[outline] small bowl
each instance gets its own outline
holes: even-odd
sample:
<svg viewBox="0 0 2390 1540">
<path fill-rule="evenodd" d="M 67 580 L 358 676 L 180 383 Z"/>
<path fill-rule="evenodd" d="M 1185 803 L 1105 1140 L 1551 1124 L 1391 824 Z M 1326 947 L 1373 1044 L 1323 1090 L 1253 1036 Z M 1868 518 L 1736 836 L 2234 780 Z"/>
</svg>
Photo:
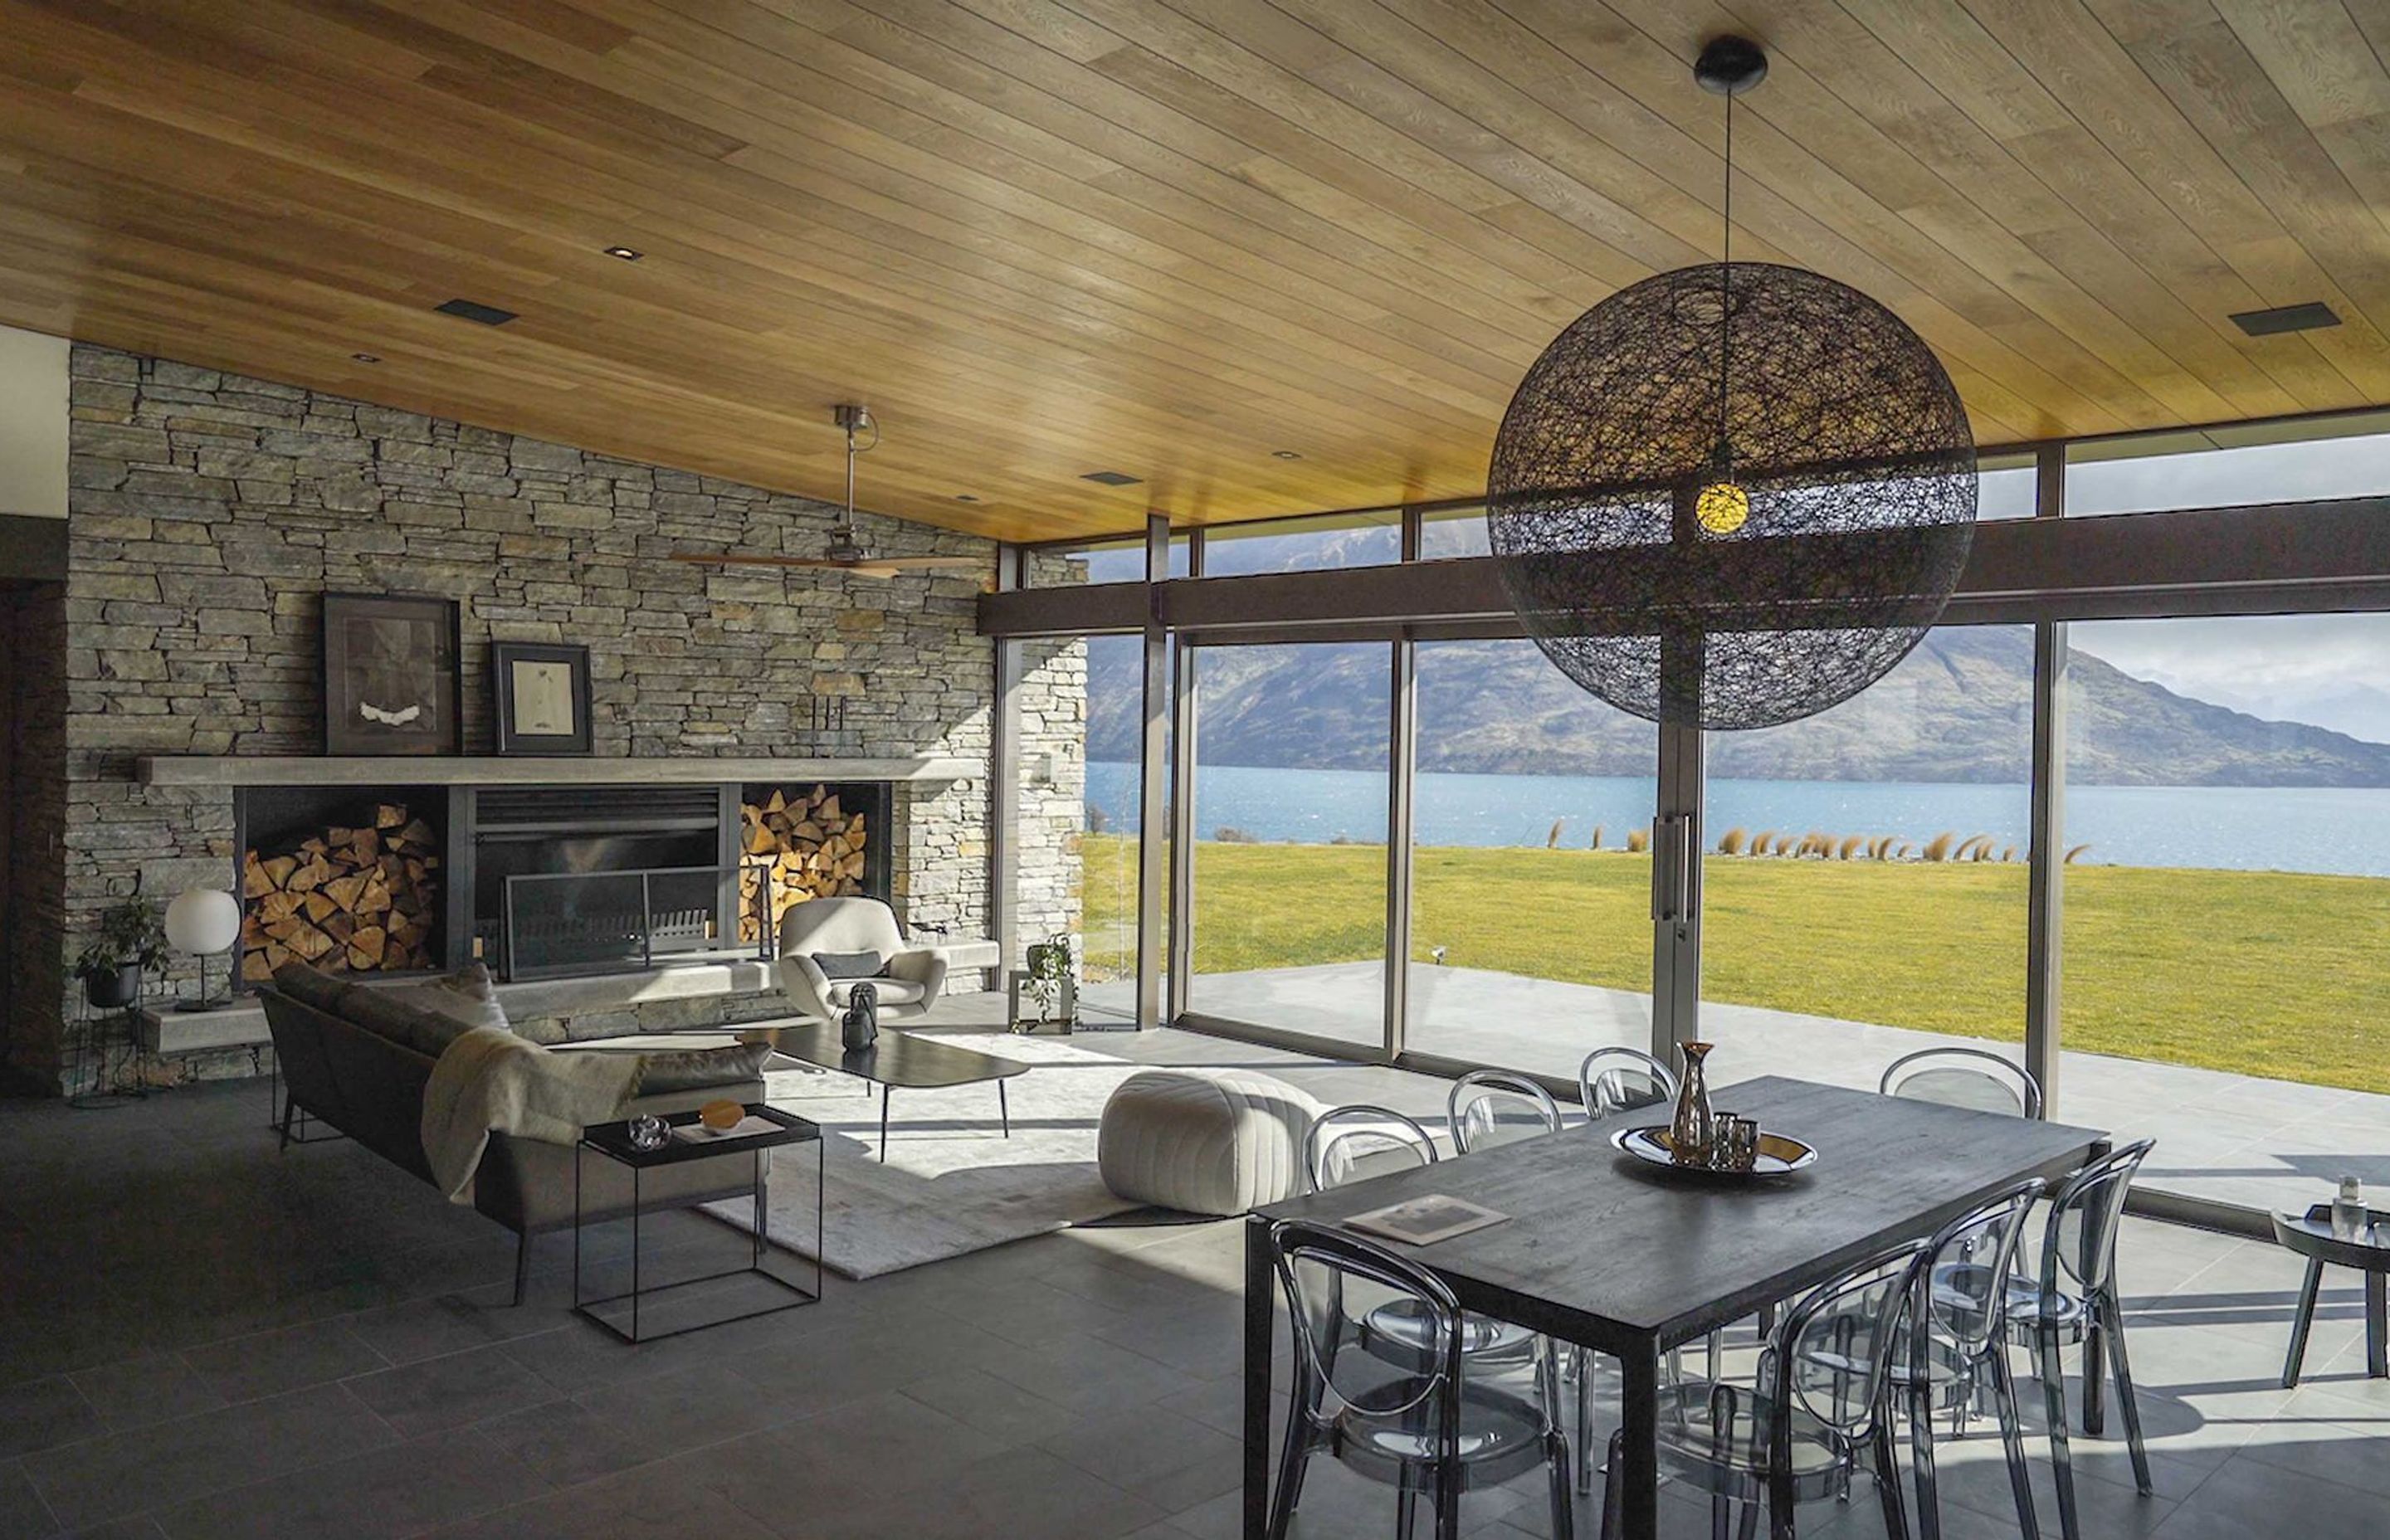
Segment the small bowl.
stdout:
<svg viewBox="0 0 2390 1540">
<path fill-rule="evenodd" d="M 717 1136 L 728 1133 L 737 1127 L 746 1115 L 742 1103 L 727 1099 L 719 1099 L 704 1104 L 699 1110 L 699 1121 L 708 1132 Z"/>
</svg>

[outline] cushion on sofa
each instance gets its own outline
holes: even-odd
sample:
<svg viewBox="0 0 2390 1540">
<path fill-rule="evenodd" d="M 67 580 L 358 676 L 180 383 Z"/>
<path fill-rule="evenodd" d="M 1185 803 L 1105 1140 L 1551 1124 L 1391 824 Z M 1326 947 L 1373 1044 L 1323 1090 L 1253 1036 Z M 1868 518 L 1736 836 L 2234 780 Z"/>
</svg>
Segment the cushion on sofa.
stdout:
<svg viewBox="0 0 2390 1540">
<path fill-rule="evenodd" d="M 309 1007 L 328 1012 L 337 1011 L 339 995 L 350 985 L 350 981 L 316 969 L 305 962 L 292 959 L 275 969 L 273 979 L 275 989 Z"/>
<path fill-rule="evenodd" d="M 452 974 L 388 989 L 383 993 L 412 1005 L 447 1016 L 469 1025 L 513 1030 L 496 995 L 495 983 L 484 963 L 476 961 Z"/>
<path fill-rule="evenodd" d="M 833 981 L 878 978 L 886 972 L 886 960 L 877 952 L 866 951 L 854 953 L 813 953 L 809 957 L 827 978 Z"/>
<path fill-rule="evenodd" d="M 700 1049 L 640 1054 L 640 1070 L 634 1083 L 633 1096 L 649 1096 L 756 1081 L 773 1050 L 770 1042 L 758 1042 Z"/>
<path fill-rule="evenodd" d="M 455 1039 L 471 1028 L 469 1024 L 452 1016 L 408 1002 L 392 991 L 353 983 L 341 989 L 332 1011 L 352 1023 L 410 1050 L 436 1059 Z"/>
</svg>

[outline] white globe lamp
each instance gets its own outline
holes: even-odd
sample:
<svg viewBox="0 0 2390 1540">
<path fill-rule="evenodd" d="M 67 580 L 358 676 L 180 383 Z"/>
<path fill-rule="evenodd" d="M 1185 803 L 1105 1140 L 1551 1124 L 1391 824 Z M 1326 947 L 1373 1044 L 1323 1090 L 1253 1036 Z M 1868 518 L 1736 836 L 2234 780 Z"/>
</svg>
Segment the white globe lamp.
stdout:
<svg viewBox="0 0 2390 1540">
<path fill-rule="evenodd" d="M 212 1010 L 228 1003 L 228 998 L 210 995 L 207 967 L 208 958 L 227 952 L 239 938 L 242 918 L 239 903 L 226 891 L 198 888 L 182 892 L 169 904 L 162 922 L 168 943 L 179 953 L 198 957 L 200 965 L 199 996 L 179 1002 L 177 1008 L 186 1011 Z"/>
</svg>

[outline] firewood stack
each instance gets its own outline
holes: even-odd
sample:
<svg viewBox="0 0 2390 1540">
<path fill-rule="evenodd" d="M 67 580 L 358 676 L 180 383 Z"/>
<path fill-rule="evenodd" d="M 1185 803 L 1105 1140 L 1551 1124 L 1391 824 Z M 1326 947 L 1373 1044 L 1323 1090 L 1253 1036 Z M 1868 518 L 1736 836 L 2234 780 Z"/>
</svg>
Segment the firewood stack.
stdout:
<svg viewBox="0 0 2390 1540">
<path fill-rule="evenodd" d="M 404 971 L 435 967 L 431 940 L 441 903 L 439 839 L 430 825 L 401 804 L 382 803 L 370 828 L 332 827 L 288 853 L 263 857 L 253 848 L 244 855 L 242 890 L 245 910 L 241 937 L 241 977 L 251 982 L 269 981 L 276 968 L 295 957 L 327 970 Z"/>
<path fill-rule="evenodd" d="M 844 812 L 838 795 L 820 785 L 791 799 L 777 789 L 764 803 L 741 803 L 740 940 L 749 943 L 760 941 L 759 916 L 768 906 L 775 936 L 788 908 L 816 897 L 845 896 L 862 893 L 867 833 L 865 814 Z M 768 900 L 759 902 L 759 890 L 768 883 Z"/>
</svg>

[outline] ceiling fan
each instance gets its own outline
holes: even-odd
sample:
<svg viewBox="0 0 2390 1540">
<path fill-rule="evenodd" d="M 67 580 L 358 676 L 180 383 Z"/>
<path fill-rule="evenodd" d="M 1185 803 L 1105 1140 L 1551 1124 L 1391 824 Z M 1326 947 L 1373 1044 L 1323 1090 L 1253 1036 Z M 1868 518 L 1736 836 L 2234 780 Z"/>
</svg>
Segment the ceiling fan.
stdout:
<svg viewBox="0 0 2390 1540">
<path fill-rule="evenodd" d="M 834 409 L 834 420 L 844 430 L 846 445 L 844 513 L 830 533 L 829 547 L 822 557 L 804 557 L 755 553 L 675 553 L 670 559 L 698 564 L 833 570 L 876 579 L 892 579 L 906 571 L 984 569 L 988 563 L 981 558 L 959 556 L 875 556 L 859 541 L 854 529 L 855 456 L 877 446 L 880 433 L 869 409 L 858 404 L 841 404 Z M 869 443 L 857 444 L 857 433 L 868 430 Z"/>
</svg>

